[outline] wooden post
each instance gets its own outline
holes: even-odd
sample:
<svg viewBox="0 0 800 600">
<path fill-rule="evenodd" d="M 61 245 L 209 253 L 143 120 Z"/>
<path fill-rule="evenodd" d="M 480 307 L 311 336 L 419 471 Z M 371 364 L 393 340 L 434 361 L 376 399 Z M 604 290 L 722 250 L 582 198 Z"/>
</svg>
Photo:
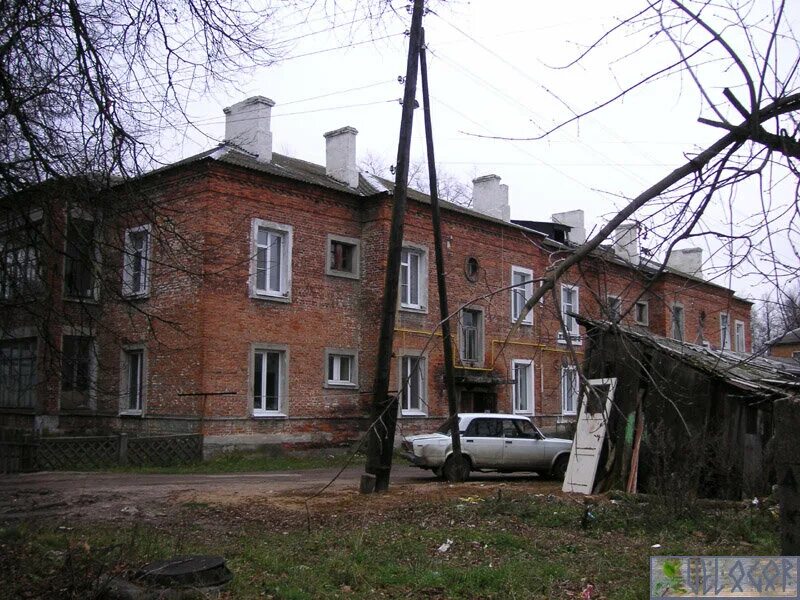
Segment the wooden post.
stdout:
<svg viewBox="0 0 800 600">
<path fill-rule="evenodd" d="M 454 379 L 454 361 L 452 347 L 452 341 L 446 285 L 440 214 L 429 96 L 424 28 L 421 35 L 420 61 L 423 101 L 423 110 L 426 138 L 430 194 L 439 299 L 443 345 L 444 366 L 449 415 L 451 423 L 452 455 L 451 459 L 455 464 L 455 469 L 447 469 L 445 474 L 450 481 L 460 482 L 466 479 L 468 471 L 462 459 L 458 414 L 458 407 Z"/>
<path fill-rule="evenodd" d="M 773 406 L 773 420 L 775 427 L 773 437 L 768 444 L 768 454 L 772 457 L 765 462 L 774 464 L 776 470 L 780 508 L 781 553 L 785 556 L 800 556 L 800 446 L 796 441 L 797 432 L 800 427 L 800 399 L 796 398 L 777 400 Z M 764 467 L 769 470 L 769 463 Z"/>
<path fill-rule="evenodd" d="M 121 466 L 126 466 L 128 463 L 128 435 L 125 433 L 119 433 L 118 460 L 118 464 Z"/>
<path fill-rule="evenodd" d="M 367 443 L 366 473 L 376 476 L 374 491 L 379 492 L 388 490 L 392 460 L 398 408 L 395 397 L 390 398 L 388 394 L 400 270 L 400 265 L 407 195 L 410 148 L 415 101 L 422 19 L 424 0 L 414 0 L 409 46 L 398 150 L 392 216 L 388 246 L 382 312 L 382 321 L 379 341 L 377 363 Z"/>
</svg>

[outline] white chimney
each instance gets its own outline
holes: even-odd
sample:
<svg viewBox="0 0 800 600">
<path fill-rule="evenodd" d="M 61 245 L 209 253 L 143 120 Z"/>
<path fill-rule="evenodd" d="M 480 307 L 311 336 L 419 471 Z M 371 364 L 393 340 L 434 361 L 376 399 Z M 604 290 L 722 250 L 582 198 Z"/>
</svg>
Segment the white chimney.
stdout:
<svg viewBox="0 0 800 600">
<path fill-rule="evenodd" d="M 639 224 L 631 221 L 621 223 L 614 232 L 613 241 L 613 248 L 616 255 L 628 262 L 638 265 L 640 261 L 639 248 Z"/>
<path fill-rule="evenodd" d="M 702 270 L 703 256 L 702 248 L 695 247 L 683 249 L 673 249 L 667 260 L 667 266 L 672 269 L 678 270 L 691 276 L 702 278 L 703 274 Z"/>
<path fill-rule="evenodd" d="M 272 137 L 270 125 L 271 115 L 271 109 L 275 103 L 271 99 L 261 96 L 253 96 L 223 110 L 226 116 L 225 131 L 225 143 L 233 146 L 255 156 L 259 162 L 270 162 L 272 158 Z"/>
<path fill-rule="evenodd" d="M 584 210 L 573 210 L 564 212 L 551 214 L 551 217 L 553 222 L 569 226 L 571 228 L 569 234 L 569 241 L 578 245 L 583 244 L 586 240 L 586 233 L 584 217 Z"/>
<path fill-rule="evenodd" d="M 473 201 L 472 208 L 477 211 L 501 220 L 510 221 L 510 211 L 508 186 L 504 184 L 500 184 L 501 178 L 496 175 L 492 174 L 479 177 L 473 180 Z"/>
<path fill-rule="evenodd" d="M 326 141 L 326 175 L 346 184 L 352 188 L 357 188 L 359 181 L 359 170 L 356 164 L 356 140 L 357 130 L 350 125 L 324 134 Z"/>
</svg>

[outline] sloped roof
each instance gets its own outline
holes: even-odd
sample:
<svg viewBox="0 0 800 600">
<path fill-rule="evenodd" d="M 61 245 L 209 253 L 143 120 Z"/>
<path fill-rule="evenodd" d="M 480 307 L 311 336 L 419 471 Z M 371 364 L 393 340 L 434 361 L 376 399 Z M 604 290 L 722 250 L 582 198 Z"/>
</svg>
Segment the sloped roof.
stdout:
<svg viewBox="0 0 800 600">
<path fill-rule="evenodd" d="M 789 345 L 800 344 L 800 328 L 792 330 L 767 342 L 767 345 L 771 346 L 780 345 Z"/>
<path fill-rule="evenodd" d="M 579 323 L 588 328 L 622 335 L 636 342 L 658 350 L 713 378 L 721 379 L 732 386 L 756 395 L 772 398 L 800 393 L 800 365 L 795 361 L 731 351 L 710 349 L 703 346 L 654 335 L 648 331 L 605 321 L 592 319 L 584 316 L 575 315 Z"/>
</svg>

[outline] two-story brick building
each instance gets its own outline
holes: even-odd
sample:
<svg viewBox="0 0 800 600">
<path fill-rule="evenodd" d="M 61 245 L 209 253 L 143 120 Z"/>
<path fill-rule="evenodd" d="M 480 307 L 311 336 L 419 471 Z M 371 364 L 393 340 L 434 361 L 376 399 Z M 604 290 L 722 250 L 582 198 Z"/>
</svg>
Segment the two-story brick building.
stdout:
<svg viewBox="0 0 800 600">
<path fill-rule="evenodd" d="M 0 420 L 2 424 L 54 430 L 203 431 L 208 443 L 326 445 L 352 441 L 365 430 L 374 376 L 392 202 L 391 183 L 357 170 L 354 130 L 348 126 L 325 134 L 325 167 L 273 153 L 270 126 L 271 100 L 257 96 L 226 109 L 226 144 L 118 186 L 88 207 L 80 202 L 34 203 L 8 218 L 3 232 L 5 265 L 2 287 L 7 304 L 0 343 Z M 535 307 L 512 337 L 508 333 L 539 278 L 586 237 L 581 211 L 555 214 L 553 223 L 510 221 L 507 189 L 495 175 L 475 179 L 472 209 L 444 203 L 442 219 L 450 310 L 460 309 L 455 325 L 456 384 L 462 410 L 515 412 L 530 415 L 543 426 L 575 419 L 583 338 L 571 312 L 625 321 L 658 334 L 745 351 L 750 348 L 749 305 L 726 288 L 703 280 L 699 250 L 676 252 L 667 268 L 639 259 L 637 226 L 623 226 L 612 244 L 578 265 Z M 432 428 L 447 412 L 428 196 L 411 192 L 406 216 L 392 379 L 400 399 L 400 433 Z"/>
</svg>

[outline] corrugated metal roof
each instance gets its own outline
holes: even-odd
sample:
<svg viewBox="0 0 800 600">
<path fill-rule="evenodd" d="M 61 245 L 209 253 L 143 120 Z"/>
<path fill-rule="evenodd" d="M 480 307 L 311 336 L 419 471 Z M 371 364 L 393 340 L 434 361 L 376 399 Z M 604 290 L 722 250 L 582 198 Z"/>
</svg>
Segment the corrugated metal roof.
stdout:
<svg viewBox="0 0 800 600">
<path fill-rule="evenodd" d="M 712 377 L 722 379 L 733 386 L 761 396 L 770 397 L 793 395 L 800 384 L 800 364 L 794 361 L 724 350 L 715 350 L 703 346 L 654 335 L 648 331 L 605 321 L 592 319 L 584 316 L 575 315 L 579 323 L 585 327 L 623 335 L 637 342 L 657 349 Z"/>
</svg>

